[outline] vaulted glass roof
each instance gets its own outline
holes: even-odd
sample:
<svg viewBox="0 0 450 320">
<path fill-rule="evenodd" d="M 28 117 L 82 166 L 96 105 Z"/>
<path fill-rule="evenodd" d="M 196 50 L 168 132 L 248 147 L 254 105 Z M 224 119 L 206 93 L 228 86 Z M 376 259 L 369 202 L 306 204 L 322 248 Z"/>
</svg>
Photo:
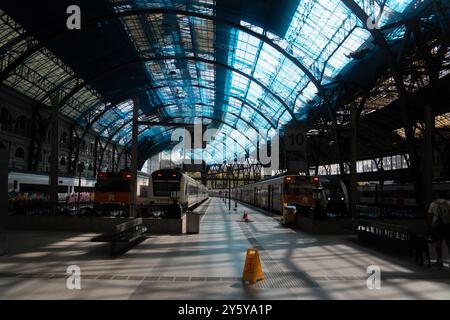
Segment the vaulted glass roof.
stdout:
<svg viewBox="0 0 450 320">
<path fill-rule="evenodd" d="M 298 118 L 305 106 L 316 98 L 322 87 L 333 81 L 352 61 L 349 54 L 372 45 L 370 31 L 341 0 L 315 0 L 287 1 L 295 5 L 277 7 L 274 12 L 281 21 L 278 26 L 266 16 L 272 12 L 265 12 L 254 5 L 251 13 L 236 5 L 236 1 L 204 0 L 108 0 L 112 15 L 107 19 L 118 19 L 138 58 L 147 77 L 147 83 L 142 83 L 143 98 L 147 107 L 142 108 L 140 117 L 147 120 L 167 122 L 193 123 L 197 119 L 210 128 L 218 129 L 220 138 L 208 143 L 205 151 L 195 150 L 196 155 L 205 154 L 209 161 L 229 160 L 247 153 L 254 147 L 259 133 L 272 135 L 285 124 Z M 128 146 L 131 138 L 132 97 L 124 95 L 122 101 L 111 103 L 106 95 L 84 79 L 49 50 L 43 47 L 25 60 L 20 66 L 30 70 L 27 74 L 14 69 L 3 83 L 49 106 L 51 92 L 61 91 L 68 95 L 60 109 L 62 113 L 117 143 Z M 378 28 L 396 21 L 407 11 L 415 10 L 413 4 L 423 1 L 405 0 L 354 0 L 369 15 L 376 18 L 381 11 Z M 165 145 L 169 148 L 176 144 L 171 140 L 172 128 L 162 127 L 143 128 L 139 140 L 153 141 L 154 145 Z M 12 26 L 5 12 L 1 12 L 3 17 L 0 33 L 0 47 L 5 47 L 15 39 L 19 39 L 26 32 L 18 25 Z M 405 28 L 397 27 L 383 33 L 388 41 L 402 38 Z M 25 39 L 12 45 L 15 49 L 25 45 Z M 224 144 L 234 147 L 226 149 L 226 154 L 221 154 Z M 250 1 L 245 2 L 256 4 L 276 1 Z"/>
<path fill-rule="evenodd" d="M 231 140 L 229 144 L 235 145 L 234 140 L 243 141 L 236 152 L 242 154 L 243 150 L 253 147 L 242 135 L 247 136 L 255 141 L 256 129 L 266 131 L 287 123 L 316 95 L 318 88 L 312 83 L 311 75 L 322 85 L 332 81 L 349 62 L 348 54 L 361 48 L 370 37 L 370 33 L 340 0 L 320 0 L 300 1 L 287 30 L 284 35 L 276 35 L 256 24 L 247 22 L 241 17 L 224 21 L 219 15 L 215 1 L 130 1 L 110 0 L 117 12 L 137 11 L 142 13 L 122 16 L 121 21 L 136 49 L 142 57 L 150 59 L 145 64 L 153 86 L 158 88 L 152 94 L 157 106 L 166 106 L 161 111 L 165 118 L 185 121 L 200 116 L 213 121 L 220 120 L 230 125 L 220 125 L 222 133 Z M 411 1 L 387 1 L 379 25 L 383 26 L 403 12 Z M 380 11 L 380 3 L 359 0 L 359 4 L 375 15 Z M 219 145 L 225 143 L 219 139 L 210 144 L 212 149 L 221 149 Z M 236 155 L 228 149 L 224 158 L 231 158 Z M 299 64 L 310 71 L 308 76 Z"/>
</svg>

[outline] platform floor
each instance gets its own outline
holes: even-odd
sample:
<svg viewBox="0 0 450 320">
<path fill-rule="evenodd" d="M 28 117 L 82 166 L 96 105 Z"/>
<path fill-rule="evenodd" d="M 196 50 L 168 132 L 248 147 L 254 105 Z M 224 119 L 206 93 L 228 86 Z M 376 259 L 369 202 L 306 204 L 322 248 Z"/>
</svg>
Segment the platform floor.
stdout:
<svg viewBox="0 0 450 320">
<path fill-rule="evenodd" d="M 0 257 L 0 299 L 200 299 L 450 299 L 450 268 L 418 267 L 411 259 L 394 257 L 360 245 L 353 236 L 313 236 L 284 227 L 275 219 L 239 204 L 237 211 L 228 212 L 228 205 L 218 198 L 213 198 L 198 209 L 206 212 L 201 224 L 201 233 L 196 235 L 162 236 L 152 236 L 119 258 L 108 258 L 108 247 L 104 244 L 94 244 L 89 241 L 95 235 L 58 232 L 39 232 L 11 231 L 7 237 L 11 248 L 8 255 Z M 240 280 L 245 259 L 246 248 L 259 247 L 266 279 L 254 285 L 243 284 Z M 70 265 L 78 265 L 81 269 L 81 290 L 67 290 L 65 269 Z M 368 290 L 366 268 L 370 265 L 380 266 L 382 274 L 381 290 Z M 253 222 L 245 223 L 239 221 L 245 209 Z"/>
</svg>

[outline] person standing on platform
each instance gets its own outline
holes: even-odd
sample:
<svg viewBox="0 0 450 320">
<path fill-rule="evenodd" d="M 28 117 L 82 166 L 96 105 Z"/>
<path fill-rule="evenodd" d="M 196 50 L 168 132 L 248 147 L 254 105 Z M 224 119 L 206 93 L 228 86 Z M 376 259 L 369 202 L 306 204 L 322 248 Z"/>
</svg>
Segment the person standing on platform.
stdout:
<svg viewBox="0 0 450 320">
<path fill-rule="evenodd" d="M 429 221 L 431 221 L 431 233 L 433 237 L 436 242 L 437 266 L 443 266 L 442 258 L 443 254 L 443 243 L 445 239 L 447 246 L 450 255 L 450 203 L 445 198 L 445 194 L 442 192 L 438 192 L 438 195 L 435 201 L 432 202 L 428 210 L 429 217 Z"/>
</svg>

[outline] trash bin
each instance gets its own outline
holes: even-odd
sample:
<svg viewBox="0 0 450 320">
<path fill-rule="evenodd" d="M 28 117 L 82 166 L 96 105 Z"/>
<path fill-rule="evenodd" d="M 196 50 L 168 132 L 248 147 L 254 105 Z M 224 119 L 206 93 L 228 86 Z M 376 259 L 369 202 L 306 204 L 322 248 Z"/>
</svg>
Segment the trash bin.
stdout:
<svg viewBox="0 0 450 320">
<path fill-rule="evenodd" d="M 282 223 L 285 225 L 294 225 L 296 222 L 296 211 L 297 211 L 295 206 L 284 206 L 283 209 L 283 214 Z"/>
<path fill-rule="evenodd" d="M 198 234 L 200 230 L 200 214 L 192 212 L 188 212 L 186 216 L 187 220 L 186 231 L 188 234 Z"/>
</svg>

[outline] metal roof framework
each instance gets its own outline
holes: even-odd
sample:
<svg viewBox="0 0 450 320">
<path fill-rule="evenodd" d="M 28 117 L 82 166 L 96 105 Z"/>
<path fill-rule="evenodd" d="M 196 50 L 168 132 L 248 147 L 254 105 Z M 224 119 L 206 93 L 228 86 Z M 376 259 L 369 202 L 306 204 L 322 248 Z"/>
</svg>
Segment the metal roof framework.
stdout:
<svg viewBox="0 0 450 320">
<path fill-rule="evenodd" d="M 221 134 L 229 139 L 228 145 L 235 145 L 222 158 L 230 160 L 256 147 L 251 143 L 257 136 L 256 128 L 265 133 L 275 134 L 276 130 L 289 122 L 303 119 L 313 101 L 322 99 L 326 88 L 350 69 L 354 62 L 348 55 L 373 46 L 370 33 L 349 8 L 339 0 L 317 0 L 299 1 L 295 11 L 285 15 L 290 19 L 284 34 L 274 34 L 262 23 L 258 25 L 242 12 L 236 13 L 218 0 L 172 0 L 158 1 L 136 0 L 110 0 L 106 5 L 111 8 L 111 13 L 89 20 L 88 29 L 101 21 L 118 20 L 137 54 L 138 59 L 131 58 L 129 62 L 115 64 L 113 68 L 93 78 L 83 78 L 48 49 L 46 41 L 38 40 L 4 11 L 0 11 L 0 78 L 4 84 L 17 90 L 46 106 L 51 106 L 51 95 L 57 92 L 63 97 L 60 112 L 85 127 L 93 130 L 101 136 L 128 147 L 131 128 L 132 101 L 127 90 L 122 91 L 123 101 L 110 102 L 107 95 L 96 89 L 98 83 L 105 81 L 130 64 L 138 64 L 142 66 L 148 78 L 142 89 L 147 108 L 141 110 L 141 117 L 163 122 L 169 121 L 182 122 L 199 118 L 206 125 L 219 129 Z M 403 24 L 394 24 L 428 1 L 359 0 L 354 2 L 371 16 L 384 12 L 379 25 L 387 42 L 395 42 L 402 38 L 406 30 Z M 150 150 L 159 150 L 159 146 L 171 147 L 171 129 L 161 127 L 143 128 L 139 141 L 150 141 L 156 146 Z M 209 143 L 202 156 L 206 162 L 213 163 L 218 158 L 211 155 L 223 149 L 224 139 L 217 139 Z M 54 42 L 68 31 L 55 32 Z M 149 157 L 152 151 L 144 155 Z"/>
</svg>

